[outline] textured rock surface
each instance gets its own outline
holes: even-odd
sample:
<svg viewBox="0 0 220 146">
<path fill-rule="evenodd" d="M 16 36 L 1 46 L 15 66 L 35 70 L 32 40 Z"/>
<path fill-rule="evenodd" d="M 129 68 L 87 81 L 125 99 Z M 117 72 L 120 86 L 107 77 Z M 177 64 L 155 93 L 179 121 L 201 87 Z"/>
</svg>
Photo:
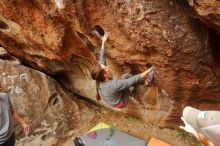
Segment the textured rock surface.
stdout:
<svg viewBox="0 0 220 146">
<path fill-rule="evenodd" d="M 1 13 L 0 17 L 1 21 L 1 39 L 5 41 L 1 43 L 3 46 L 7 46 L 9 52 L 19 58 L 28 65 L 52 75 L 58 78 L 62 78 L 61 80 L 69 89 L 74 90 L 79 94 L 85 96 L 94 96 L 94 87 L 90 80 L 89 69 L 96 63 L 92 55 L 85 44 L 76 33 L 76 31 L 81 31 L 79 27 L 74 27 L 79 23 L 70 23 L 73 21 L 65 18 L 65 16 L 72 17 L 71 15 L 74 15 L 74 6 L 70 4 L 66 11 L 70 14 L 62 14 L 62 11 L 56 7 L 55 3 L 51 2 L 46 3 L 42 1 L 1 1 Z M 13 17 L 16 13 L 17 17 Z M 79 28 L 79 30 L 75 30 L 75 28 Z"/>
<path fill-rule="evenodd" d="M 189 104 L 199 108 L 220 109 L 219 99 L 220 87 L 219 51 L 213 48 L 213 43 L 210 39 L 210 35 L 205 27 L 197 20 L 193 18 L 192 11 L 187 2 L 181 1 L 164 0 L 134 1 L 127 0 L 97 1 L 90 0 L 84 1 L 45 1 L 39 0 L 37 1 L 0 1 L 0 44 L 27 65 L 51 75 L 72 91 L 80 95 L 90 98 L 94 98 L 95 94 L 95 88 L 94 83 L 91 79 L 89 72 L 97 63 L 93 54 L 93 50 L 98 47 L 100 42 L 89 34 L 94 25 L 99 25 L 110 32 L 110 37 L 107 44 L 106 49 L 108 59 L 107 62 L 116 78 L 119 78 L 122 73 L 129 72 L 135 74 L 144 70 L 144 64 L 150 62 L 154 64 L 157 70 L 157 83 L 160 87 L 160 95 L 156 100 L 145 96 L 147 90 L 142 87 L 136 88 L 135 99 L 131 100 L 130 104 L 123 112 L 133 114 L 162 126 L 168 126 L 172 127 L 179 124 L 180 119 L 180 115 L 184 106 Z"/>
<path fill-rule="evenodd" d="M 206 24 L 210 27 L 211 27 L 219 31 L 220 33 L 220 1 L 216 0 L 188 0 L 190 5 L 194 10 L 195 8 L 196 13 L 198 14 L 200 19 Z"/>
<path fill-rule="evenodd" d="M 0 78 L 1 84 L 6 92 L 10 94 L 12 103 L 14 107 L 18 112 L 27 122 L 30 126 L 30 132 L 29 137 L 23 139 L 18 141 L 18 145 L 48 145 L 57 144 L 59 140 L 69 137 L 77 133 L 84 127 L 88 127 L 88 122 L 95 117 L 95 112 L 93 108 L 81 101 L 76 102 L 76 97 L 68 92 L 63 90 L 59 84 L 54 80 L 46 75 L 40 72 L 23 66 L 16 63 L 5 61 L 0 60 Z M 20 128 L 16 126 L 16 134 L 18 139 L 24 136 Z M 81 125 L 81 123 L 85 123 L 85 125 Z"/>
<path fill-rule="evenodd" d="M 23 66 L 18 64 L 19 62 L 4 61 L 0 59 L 0 81 L 5 90 L 10 94 L 12 103 L 14 107 L 18 112 L 27 122 L 30 126 L 30 133 L 26 138 L 18 125 L 15 127 L 17 140 L 16 146 L 36 146 L 40 145 L 45 146 L 68 146 L 73 145 L 73 139 L 77 136 L 83 134 L 100 122 L 105 122 L 115 126 L 119 129 L 130 134 L 145 140 L 149 140 L 152 136 L 157 137 L 167 142 L 176 146 L 191 146 L 192 144 L 190 140 L 183 140 L 175 137 L 176 131 L 168 129 L 160 129 L 152 126 L 131 116 L 127 116 L 101 108 L 76 98 L 75 96 L 62 89 L 60 85 L 55 80 L 40 72 Z M 7 55 L 7 52 L 3 53 Z"/>
</svg>

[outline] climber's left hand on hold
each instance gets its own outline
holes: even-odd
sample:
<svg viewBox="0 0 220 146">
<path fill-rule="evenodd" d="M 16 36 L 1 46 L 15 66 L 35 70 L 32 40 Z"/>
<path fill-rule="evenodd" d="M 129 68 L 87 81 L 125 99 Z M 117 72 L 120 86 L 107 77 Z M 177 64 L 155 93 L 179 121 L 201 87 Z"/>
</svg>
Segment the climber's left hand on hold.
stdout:
<svg viewBox="0 0 220 146">
<path fill-rule="evenodd" d="M 102 42 L 105 42 L 107 39 L 109 35 L 109 32 L 105 32 L 105 33 L 102 39 Z"/>
</svg>

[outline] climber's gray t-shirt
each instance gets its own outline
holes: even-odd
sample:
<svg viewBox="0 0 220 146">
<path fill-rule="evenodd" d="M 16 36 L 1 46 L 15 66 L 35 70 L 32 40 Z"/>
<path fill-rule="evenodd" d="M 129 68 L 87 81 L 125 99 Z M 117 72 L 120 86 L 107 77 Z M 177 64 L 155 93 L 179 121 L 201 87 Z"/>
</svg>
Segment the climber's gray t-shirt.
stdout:
<svg viewBox="0 0 220 146">
<path fill-rule="evenodd" d="M 127 79 L 115 80 L 110 80 L 106 82 L 100 83 L 100 85 L 98 91 L 100 95 L 101 96 L 104 103 L 111 106 L 115 106 L 123 99 L 121 98 L 127 99 L 129 95 L 129 90 L 128 88 L 133 85 L 142 81 L 142 77 L 139 75 L 135 75 Z"/>
<path fill-rule="evenodd" d="M 100 85 L 98 91 L 100 96 L 101 96 L 104 103 L 111 106 L 116 106 L 122 99 L 128 99 L 129 94 L 129 90 L 128 88 L 139 82 L 143 80 L 140 75 L 134 75 L 136 76 L 132 76 L 132 77 L 119 80 L 110 80 L 106 82 L 100 83 Z M 105 52 L 105 50 L 104 49 L 100 49 L 100 56 L 99 60 L 100 64 L 106 65 Z M 126 104 L 128 103 L 124 103 L 122 104 Z"/>
<path fill-rule="evenodd" d="M 13 133 L 13 124 L 11 112 L 12 107 L 9 97 L 6 93 L 0 93 L 0 144 L 2 144 L 8 140 Z"/>
</svg>

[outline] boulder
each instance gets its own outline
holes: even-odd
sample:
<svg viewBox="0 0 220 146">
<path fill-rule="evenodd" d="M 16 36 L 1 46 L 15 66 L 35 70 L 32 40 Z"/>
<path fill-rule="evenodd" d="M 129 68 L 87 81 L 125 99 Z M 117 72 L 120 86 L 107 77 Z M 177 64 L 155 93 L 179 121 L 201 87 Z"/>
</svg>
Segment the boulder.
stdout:
<svg viewBox="0 0 220 146">
<path fill-rule="evenodd" d="M 79 101 L 78 100 L 76 104 L 76 96 L 70 93 L 66 90 L 61 87 L 55 80 L 45 74 L 30 68 L 25 67 L 21 65 L 7 61 L 0 60 L 0 79 L 1 85 L 4 89 L 4 92 L 9 93 L 11 101 L 14 108 L 25 121 L 29 124 L 30 128 L 30 133 L 26 138 L 21 129 L 16 123 L 16 128 L 17 145 L 51 145 L 55 143 L 60 139 L 69 137 L 79 132 L 80 128 L 79 127 L 87 126 L 88 123 L 95 115 L 94 109 L 89 107 L 85 102 Z M 81 123 L 85 123 L 85 125 L 81 125 Z M 59 137 L 58 139 L 55 137 Z"/>
<path fill-rule="evenodd" d="M 195 11 L 200 20 L 206 24 L 207 26 L 216 29 L 219 33 L 220 31 L 220 1 L 216 0 L 188 0 L 189 4 Z"/>
<path fill-rule="evenodd" d="M 100 40 L 92 35 L 91 32 L 96 24 L 111 33 L 106 45 L 107 62 L 115 78 L 118 80 L 123 73 L 128 73 L 137 74 L 145 70 L 145 63 L 151 63 L 155 66 L 157 75 L 156 78 L 157 88 L 153 89 L 153 93 L 148 94 L 148 89 L 140 86 L 136 88 L 134 98 L 131 98 L 129 106 L 121 111 L 126 113 L 135 115 L 160 126 L 167 127 L 179 126 L 182 109 L 187 105 L 192 105 L 197 108 L 204 109 L 211 109 L 220 110 L 219 98 L 220 86 L 219 50 L 216 49 L 216 41 L 212 42 L 211 37 L 207 29 L 198 20 L 194 18 L 193 12 L 189 5 L 185 1 L 155 0 L 144 1 L 140 0 L 133 1 L 125 0 L 110 0 L 104 1 L 100 0 L 92 1 L 94 0 L 81 1 L 65 0 L 45 1 L 41 0 L 33 1 L 26 1 L 0 1 L 0 44 L 11 54 L 17 57 L 26 65 L 30 67 L 41 71 L 52 76 L 68 89 L 73 92 L 84 97 L 94 100 L 96 95 L 95 84 L 90 75 L 91 70 L 98 64 L 97 59 Z"/>
</svg>

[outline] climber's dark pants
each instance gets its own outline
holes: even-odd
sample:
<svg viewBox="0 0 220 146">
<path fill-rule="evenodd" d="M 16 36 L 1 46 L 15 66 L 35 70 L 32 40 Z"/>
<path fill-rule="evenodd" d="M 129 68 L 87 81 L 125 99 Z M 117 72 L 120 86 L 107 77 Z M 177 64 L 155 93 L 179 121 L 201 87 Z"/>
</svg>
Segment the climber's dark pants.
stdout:
<svg viewBox="0 0 220 146">
<path fill-rule="evenodd" d="M 0 145 L 1 146 L 14 146 L 15 144 L 15 133 L 13 133 L 9 139 L 4 143 Z"/>
</svg>

